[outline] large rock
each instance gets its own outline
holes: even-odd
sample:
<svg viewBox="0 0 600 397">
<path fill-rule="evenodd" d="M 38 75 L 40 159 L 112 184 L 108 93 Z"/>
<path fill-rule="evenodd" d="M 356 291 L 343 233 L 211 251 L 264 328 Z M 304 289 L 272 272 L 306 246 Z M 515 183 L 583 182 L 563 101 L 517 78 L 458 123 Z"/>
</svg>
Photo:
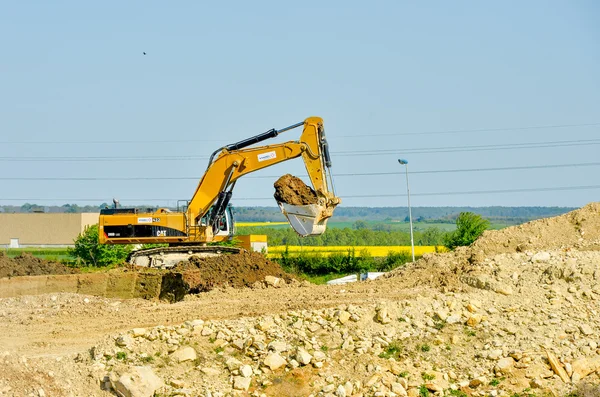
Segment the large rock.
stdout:
<svg viewBox="0 0 600 397">
<path fill-rule="evenodd" d="M 298 348 L 296 354 L 296 359 L 299 363 L 303 365 L 307 365 L 311 363 L 312 357 L 306 350 L 302 348 Z"/>
<path fill-rule="evenodd" d="M 150 367 L 142 366 L 136 366 L 119 376 L 114 373 L 110 375 L 111 386 L 119 397 L 153 397 L 156 390 L 165 385 L 164 382 L 155 374 Z"/>
<path fill-rule="evenodd" d="M 549 261 L 551 257 L 549 252 L 538 252 L 532 256 L 531 261 L 535 263 L 545 262 Z"/>
<path fill-rule="evenodd" d="M 551 367 L 554 372 L 560 377 L 563 382 L 568 383 L 569 381 L 569 377 L 565 369 L 560 362 L 556 356 L 552 353 L 547 351 L 547 357 Z"/>
<path fill-rule="evenodd" d="M 265 358 L 264 363 L 267 366 L 272 370 L 276 370 L 286 365 L 286 360 L 277 353 L 271 353 Z"/>
<path fill-rule="evenodd" d="M 179 362 L 192 361 L 196 360 L 197 356 L 197 354 L 194 348 L 188 346 L 179 349 L 173 353 L 171 354 L 171 358 Z"/>
<path fill-rule="evenodd" d="M 593 358 L 584 358 L 576 360 L 572 363 L 573 373 L 571 379 L 573 382 L 577 382 L 594 372 L 600 370 L 600 356 L 597 356 Z"/>
<path fill-rule="evenodd" d="M 251 379 L 252 378 L 240 376 L 235 376 L 233 382 L 233 388 L 237 390 L 246 390 L 250 387 Z"/>
</svg>

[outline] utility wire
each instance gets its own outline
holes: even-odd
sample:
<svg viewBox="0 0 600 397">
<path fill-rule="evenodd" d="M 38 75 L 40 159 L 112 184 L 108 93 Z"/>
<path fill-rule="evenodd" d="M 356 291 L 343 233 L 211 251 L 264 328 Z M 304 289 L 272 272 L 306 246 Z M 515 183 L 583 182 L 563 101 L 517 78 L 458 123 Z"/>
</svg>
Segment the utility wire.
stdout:
<svg viewBox="0 0 600 397">
<path fill-rule="evenodd" d="M 512 189 L 490 190 L 464 191 L 438 192 L 412 193 L 411 196 L 430 196 L 453 195 L 499 194 L 506 193 L 538 192 L 555 191 L 567 191 L 600 189 L 600 185 L 585 185 L 583 186 L 544 187 L 536 188 L 526 188 Z M 107 199 L 91 198 L 51 198 L 0 198 L 0 201 L 51 201 L 74 202 L 106 202 Z M 406 197 L 407 194 L 395 194 L 348 195 L 340 195 L 341 198 L 362 198 L 385 197 Z M 141 199 L 137 198 L 120 199 L 121 202 L 125 201 L 134 202 L 170 202 L 183 201 L 171 198 L 151 199 L 145 198 Z M 261 197 L 249 198 L 234 198 L 234 200 L 246 201 L 273 200 L 273 197 Z"/>
<path fill-rule="evenodd" d="M 466 129 L 448 130 L 426 131 L 409 132 L 364 134 L 352 135 L 335 135 L 335 138 L 362 138 L 378 136 L 396 136 L 419 135 L 450 134 L 472 133 L 485 132 L 521 131 L 547 129 L 568 128 L 574 128 L 600 126 L 600 123 L 583 123 L 579 124 L 562 124 L 499 128 Z M 180 139 L 158 140 L 136 139 L 120 140 L 106 139 L 104 140 L 84 141 L 80 140 L 46 141 L 0 141 L 0 144 L 62 144 L 135 144 L 158 143 L 186 143 L 209 142 L 227 142 L 222 139 Z"/>
<path fill-rule="evenodd" d="M 459 146 L 426 148 L 400 149 L 382 149 L 354 151 L 331 152 L 335 156 L 360 156 L 383 155 L 392 154 L 396 155 L 400 153 L 404 154 L 427 153 L 454 152 L 481 151 L 542 148 L 555 147 L 582 146 L 596 145 L 600 144 L 600 139 L 590 139 L 586 140 L 572 140 L 529 143 L 505 144 Z M 73 157 L 69 156 L 53 157 L 17 157 L 13 156 L 5 157 L 0 157 L 0 161 L 12 161 L 21 162 L 28 161 L 33 162 L 76 161 L 86 162 L 119 161 L 170 161 L 193 160 L 205 160 L 210 157 L 204 156 L 195 156 L 156 156 L 134 157 L 115 157 L 99 156 Z"/>
<path fill-rule="evenodd" d="M 155 180 L 192 180 L 199 181 L 202 176 L 192 177 L 144 177 L 139 177 L 0 177 L 0 180 L 11 181 L 134 181 L 138 180 L 142 181 Z M 600 166 L 600 162 L 584 163 L 554 164 L 546 165 L 518 166 L 483 168 L 459 169 L 428 170 L 420 171 L 411 171 L 410 174 L 427 174 L 450 173 L 478 172 L 523 170 L 580 167 Z M 394 175 L 405 175 L 402 170 L 397 172 L 383 172 L 361 173 L 335 173 L 333 177 L 379 176 Z M 271 179 L 281 177 L 276 175 L 247 175 L 243 179 Z M 308 177 L 307 173 L 299 176 L 304 177 Z"/>
</svg>

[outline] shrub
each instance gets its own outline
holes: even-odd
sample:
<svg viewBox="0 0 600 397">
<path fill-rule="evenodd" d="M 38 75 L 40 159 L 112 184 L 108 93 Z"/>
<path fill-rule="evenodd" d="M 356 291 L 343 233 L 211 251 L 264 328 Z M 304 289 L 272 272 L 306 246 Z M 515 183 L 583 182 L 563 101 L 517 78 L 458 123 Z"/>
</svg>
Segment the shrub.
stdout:
<svg viewBox="0 0 600 397">
<path fill-rule="evenodd" d="M 470 212 L 461 212 L 457 218 L 456 223 L 457 227 L 455 231 L 446 235 L 444 245 L 449 249 L 453 249 L 460 246 L 467 246 L 472 244 L 489 226 L 489 220 L 483 219 L 480 215 Z"/>
<path fill-rule="evenodd" d="M 87 265 L 97 267 L 102 267 L 121 263 L 125 261 L 132 247 L 126 245 L 111 245 L 99 244 L 98 239 L 98 225 L 93 225 L 86 228 L 74 241 L 74 248 L 68 248 L 69 255 L 75 258 L 79 263 L 82 262 Z"/>
</svg>

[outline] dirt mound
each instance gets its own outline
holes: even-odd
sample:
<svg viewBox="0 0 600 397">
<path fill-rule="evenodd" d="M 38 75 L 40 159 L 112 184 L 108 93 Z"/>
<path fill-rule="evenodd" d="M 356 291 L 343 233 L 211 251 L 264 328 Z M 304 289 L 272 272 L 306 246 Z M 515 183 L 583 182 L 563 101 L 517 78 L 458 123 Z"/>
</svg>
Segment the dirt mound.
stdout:
<svg viewBox="0 0 600 397">
<path fill-rule="evenodd" d="M 484 255 L 504 253 L 521 252 L 544 249 L 557 249 L 569 246 L 581 246 L 600 245 L 600 203 L 595 202 L 560 216 L 536 220 L 520 225 L 506 228 L 498 231 L 487 231 L 470 247 L 476 251 L 483 251 Z"/>
<path fill-rule="evenodd" d="M 469 247 L 460 247 L 451 253 L 439 254 L 428 254 L 413 264 L 395 270 L 386 274 L 384 278 L 394 278 L 399 288 L 410 288 L 422 285 L 427 285 L 433 287 L 443 287 L 449 290 L 459 290 L 465 287 L 462 281 L 469 275 L 482 272 L 481 265 L 487 258 L 502 254 L 520 253 L 571 248 L 593 250 L 600 248 L 600 203 L 590 203 L 584 207 L 556 217 L 541 219 L 495 231 L 487 231 Z"/>
<path fill-rule="evenodd" d="M 70 268 L 60 263 L 52 262 L 37 258 L 28 253 L 24 253 L 14 258 L 10 258 L 0 251 L 0 278 L 5 277 L 25 276 L 36 275 L 54 275 L 78 273 L 77 269 Z"/>
<path fill-rule="evenodd" d="M 305 184 L 301 179 L 290 174 L 286 174 L 281 177 L 275 182 L 274 186 L 276 190 L 274 196 L 277 201 L 293 205 L 303 205 L 316 204 L 318 200 L 316 193 L 313 189 Z"/>
<path fill-rule="evenodd" d="M 194 293 L 208 291 L 215 288 L 227 286 L 237 288 L 251 287 L 254 283 L 264 281 L 266 276 L 273 276 L 289 281 L 293 278 L 281 269 L 280 265 L 267 259 L 259 253 L 242 251 L 238 254 L 223 255 L 214 257 L 203 257 L 193 256 L 187 261 L 180 262 L 173 270 L 184 275 L 183 279 L 189 286 L 190 292 Z"/>
</svg>

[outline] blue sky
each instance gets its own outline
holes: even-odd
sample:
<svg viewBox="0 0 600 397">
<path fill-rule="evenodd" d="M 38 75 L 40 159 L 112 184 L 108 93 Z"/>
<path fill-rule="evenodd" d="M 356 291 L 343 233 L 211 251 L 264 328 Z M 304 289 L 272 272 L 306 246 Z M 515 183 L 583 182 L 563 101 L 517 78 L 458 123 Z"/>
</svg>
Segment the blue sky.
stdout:
<svg viewBox="0 0 600 397">
<path fill-rule="evenodd" d="M 323 117 L 332 153 L 336 192 L 347 206 L 405 206 L 406 182 L 398 157 L 409 161 L 412 206 L 473 205 L 581 206 L 598 198 L 600 182 L 600 6 L 596 1 L 410 2 L 393 1 L 359 2 L 354 1 L 252 2 L 140 1 L 120 2 L 31 1 L 0 4 L 0 132 L 0 164 L 2 168 L 0 204 L 21 204 L 26 201 L 42 204 L 96 204 L 118 197 L 123 204 L 173 205 L 177 199 L 189 199 L 205 169 L 208 155 L 221 146 L 274 128 L 282 128 L 314 115 Z M 283 173 L 304 174 L 302 160 L 292 160 L 239 180 L 235 190 L 233 204 L 274 206 L 272 183 Z M 301 130 L 292 130 L 276 141 L 296 140 Z M 529 144 L 528 148 L 499 146 Z M 89 161 L 63 161 L 77 157 Z"/>
</svg>

